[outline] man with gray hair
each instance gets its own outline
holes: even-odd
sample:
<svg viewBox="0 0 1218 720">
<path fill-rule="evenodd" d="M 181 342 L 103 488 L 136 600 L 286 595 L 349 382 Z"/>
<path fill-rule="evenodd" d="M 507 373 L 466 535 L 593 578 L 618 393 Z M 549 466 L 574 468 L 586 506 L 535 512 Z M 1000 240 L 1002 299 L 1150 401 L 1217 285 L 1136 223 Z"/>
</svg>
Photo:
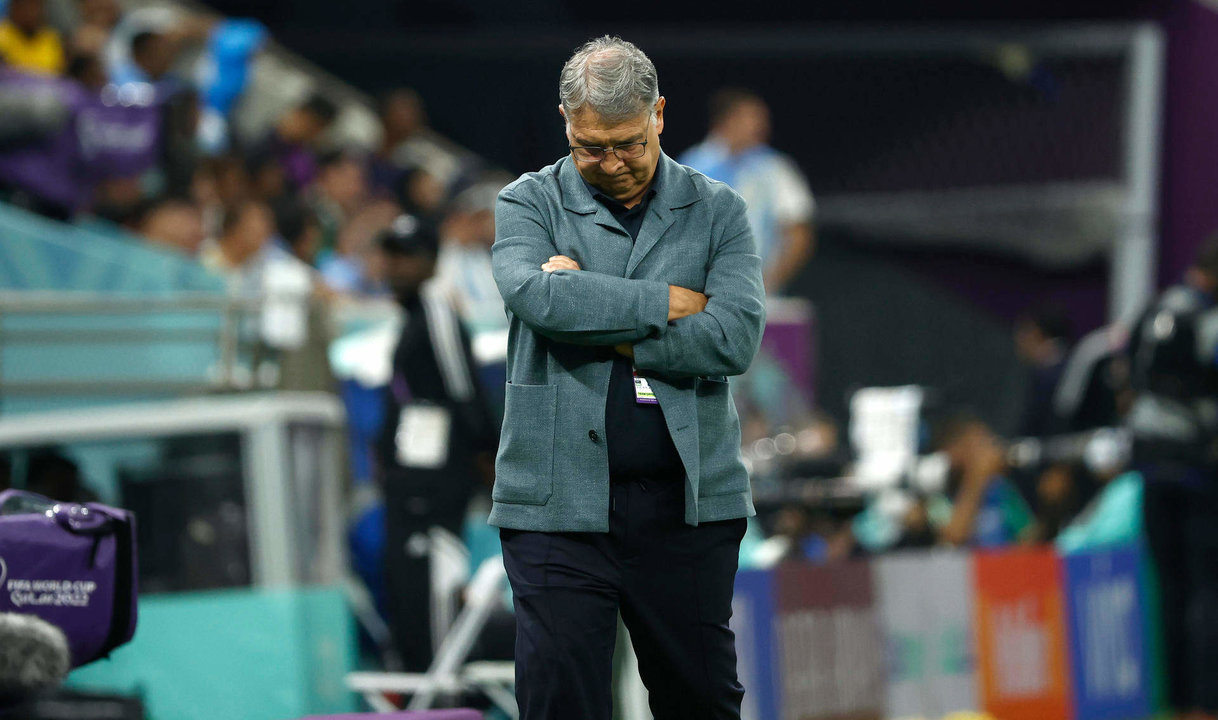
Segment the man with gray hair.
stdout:
<svg viewBox="0 0 1218 720">
<path fill-rule="evenodd" d="M 667 157 L 660 148 L 665 106 L 653 64 L 639 48 L 618 38 L 602 37 L 585 44 L 567 61 L 560 76 L 560 99 L 570 154 L 547 168 L 522 176 L 498 195 L 492 267 L 510 322 L 505 412 L 490 521 L 500 528 L 504 560 L 514 593 L 517 621 L 517 695 L 524 720 L 608 720 L 611 715 L 611 673 L 617 614 L 627 623 L 656 720 L 739 718 L 742 695 L 729 621 L 739 544 L 753 509 L 748 476 L 740 456 L 740 429 L 726 377 L 745 372 L 759 347 L 765 312 L 761 266 L 739 194 Z"/>
</svg>

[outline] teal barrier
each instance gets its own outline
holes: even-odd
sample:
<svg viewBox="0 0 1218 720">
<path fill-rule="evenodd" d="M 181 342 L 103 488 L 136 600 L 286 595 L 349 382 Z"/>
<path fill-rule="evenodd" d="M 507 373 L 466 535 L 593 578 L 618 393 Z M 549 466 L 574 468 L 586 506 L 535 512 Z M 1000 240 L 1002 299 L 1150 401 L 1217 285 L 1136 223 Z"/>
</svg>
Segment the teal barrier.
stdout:
<svg viewBox="0 0 1218 720">
<path fill-rule="evenodd" d="M 189 292 L 224 293 L 224 280 L 181 253 L 152 245 L 116 229 L 105 231 L 102 225 L 77 226 L 51 220 L 0 202 L 0 290 L 40 290 L 142 294 Z"/>
<path fill-rule="evenodd" d="M 191 258 L 97 223 L 84 227 L 50 220 L 0 203 L 0 359 L 0 413 L 29 412 L 103 403 L 149 400 L 211 387 L 220 361 L 220 336 L 226 325 L 221 306 L 227 296 L 224 278 L 209 272 Z M 74 297 L 85 298 L 85 306 L 67 304 Z M 40 307 L 46 301 L 64 300 L 56 307 Z M 109 303 L 126 303 L 108 311 Z"/>
<path fill-rule="evenodd" d="M 219 717 L 246 720 L 287 720 L 313 714 L 353 712 L 357 699 L 345 689 L 344 676 L 355 668 L 356 648 L 354 624 L 341 589 L 334 587 L 282 590 L 236 590 L 144 596 L 140 601 L 138 630 L 132 642 L 114 652 L 112 657 L 74 671 L 68 681 L 71 687 L 83 690 L 100 690 L 142 695 L 148 710 L 148 720 L 214 720 Z"/>
</svg>

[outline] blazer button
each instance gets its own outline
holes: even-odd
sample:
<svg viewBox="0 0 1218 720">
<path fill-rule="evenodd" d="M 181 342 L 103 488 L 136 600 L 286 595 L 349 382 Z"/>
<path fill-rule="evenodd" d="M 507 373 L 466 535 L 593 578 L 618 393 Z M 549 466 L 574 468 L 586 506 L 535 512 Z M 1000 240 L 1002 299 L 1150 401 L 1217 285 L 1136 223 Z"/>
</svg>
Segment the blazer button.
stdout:
<svg viewBox="0 0 1218 720">
<path fill-rule="evenodd" d="M 599 442 L 599 435 L 594 429 L 588 430 L 588 436 L 591 441 L 595 442 Z"/>
</svg>

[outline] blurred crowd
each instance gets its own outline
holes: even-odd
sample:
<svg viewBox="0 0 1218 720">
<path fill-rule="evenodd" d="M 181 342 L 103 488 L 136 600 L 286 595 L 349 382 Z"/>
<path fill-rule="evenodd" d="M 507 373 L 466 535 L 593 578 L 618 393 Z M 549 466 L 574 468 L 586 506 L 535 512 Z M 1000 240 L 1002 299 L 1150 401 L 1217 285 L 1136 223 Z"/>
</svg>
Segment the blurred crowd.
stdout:
<svg viewBox="0 0 1218 720">
<path fill-rule="evenodd" d="M 0 30 L 0 107 L 21 110 L 0 115 L 0 199 L 55 217 L 105 223 L 192 259 L 227 277 L 234 292 L 255 297 L 286 284 L 321 297 L 394 297 L 383 243 L 402 214 L 410 215 L 438 238 L 435 278 L 472 334 L 507 327 L 490 262 L 496 193 L 512 179 L 430 129 L 423 100 L 409 88 L 387 92 L 377 100 L 380 142 L 373 150 L 342 145 L 333 130 L 343 108 L 323 94 L 305 95 L 252 135 L 236 132 L 232 117 L 267 38 L 258 23 L 141 11 L 123 14 L 116 0 L 8 0 Z M 856 553 L 941 544 L 989 546 L 1054 540 L 1114 475 L 1089 468 L 1080 458 L 1015 468 L 1005 443 L 977 416 L 942 409 L 939 419 L 928 419 L 920 452 L 945 462 L 944 480 L 929 491 L 907 482 L 899 494 L 878 492 L 863 509 L 823 493 L 813 501 L 763 503 L 763 534 L 787 539 L 782 552 L 819 560 Z M 780 296 L 814 254 L 814 200 L 806 181 L 790 158 L 769 145 L 771 119 L 764 99 L 748 91 L 728 88 L 710 98 L 708 136 L 678 156 L 682 161 L 733 186 L 746 197 L 770 295 Z M 1065 310 L 1047 306 L 1033 308 L 1017 322 L 1012 341 L 1029 374 L 1020 437 L 1040 438 L 1119 425 L 1132 395 L 1117 330 L 1075 341 Z M 736 387 L 744 425 L 744 445 L 763 488 L 783 487 L 788 479 L 825 483 L 851 474 L 850 449 L 836 423 L 803 403 L 792 403 L 789 382 L 763 358 Z M 53 141 L 67 123 L 78 147 L 93 122 L 102 150 L 77 147 L 73 167 L 83 186 L 73 195 L 56 195 L 8 160 Z M 63 83 L 88 101 L 29 103 L 32 77 Z M 151 114 L 154 133 L 135 133 Z M 106 138 L 127 137 L 127 145 L 105 146 Z M 96 161 L 81 173 L 79 162 Z"/>
<path fill-rule="evenodd" d="M 512 178 L 430 129 L 423 99 L 409 88 L 387 92 L 376 101 L 380 141 L 373 148 L 344 145 L 333 130 L 345 109 L 325 94 L 305 94 L 253 132 L 237 130 L 233 118 L 268 39 L 258 23 L 152 10 L 121 11 L 116 0 L 6 0 L 0 25 L 0 200 L 55 218 L 103 224 L 196 261 L 226 277 L 234 293 L 262 298 L 272 286 L 322 298 L 400 298 L 392 265 L 436 238 L 435 264 L 428 269 L 471 335 L 507 329 L 503 308 L 491 271 L 495 196 Z M 851 486 L 855 459 L 848 432 L 789 391 L 792 382 L 765 356 L 735 386 L 761 514 L 745 547 L 759 565 L 790 557 L 815 561 L 929 546 L 995 547 L 1076 540 L 1095 532 L 1137 533 L 1139 508 L 1126 502 L 1128 451 L 1094 442 L 1096 430 L 1123 427 L 1137 395 L 1131 328 L 1114 326 L 1076 338 L 1066 309 L 1047 304 L 1031 308 L 1015 323 L 1011 342 L 1027 371 L 1017 442 L 1002 438 L 983 419 L 958 408 L 926 407 L 919 419 L 918 466 L 881 489 Z M 711 98 L 706 139 L 676 157 L 744 194 L 771 296 L 781 296 L 815 253 L 814 198 L 795 162 L 769 144 L 771 115 L 763 98 L 744 90 L 726 88 Z M 401 230 L 402 215 L 411 216 L 409 233 Z"/>
<path fill-rule="evenodd" d="M 388 92 L 377 101 L 381 142 L 374 150 L 344 146 L 332 132 L 343 108 L 321 93 L 304 96 L 254 133 L 238 133 L 232 117 L 248 86 L 255 58 L 266 44 L 265 30 L 253 21 L 205 18 L 161 9 L 123 13 L 116 0 L 8 0 L 0 30 L 0 200 L 60 219 L 85 221 L 116 228 L 187 256 L 228 277 L 236 292 L 260 293 L 271 275 L 300 272 L 318 295 L 382 296 L 389 292 L 374 239 L 404 212 L 436 227 L 444 241 L 437 274 L 448 280 L 475 320 L 497 322 L 488 310 L 487 291 L 495 291 L 488 269 L 495 195 L 509 178 L 486 167 L 479 158 L 440 137 L 428 127 L 424 103 L 408 88 Z M 52 187 L 44 178 L 64 169 L 65 181 Z"/>
</svg>

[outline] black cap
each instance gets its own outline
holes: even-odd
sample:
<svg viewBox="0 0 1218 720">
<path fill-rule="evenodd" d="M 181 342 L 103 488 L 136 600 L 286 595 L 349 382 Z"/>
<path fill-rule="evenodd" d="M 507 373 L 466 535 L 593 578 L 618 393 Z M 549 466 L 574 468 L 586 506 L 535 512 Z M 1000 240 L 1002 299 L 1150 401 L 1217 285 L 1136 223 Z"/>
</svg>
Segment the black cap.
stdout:
<svg viewBox="0 0 1218 720">
<path fill-rule="evenodd" d="M 386 253 L 399 254 L 438 253 L 439 237 L 431 224 L 413 215 L 403 214 L 397 217 L 389 227 L 381 231 L 377 237 L 377 243 Z"/>
</svg>

